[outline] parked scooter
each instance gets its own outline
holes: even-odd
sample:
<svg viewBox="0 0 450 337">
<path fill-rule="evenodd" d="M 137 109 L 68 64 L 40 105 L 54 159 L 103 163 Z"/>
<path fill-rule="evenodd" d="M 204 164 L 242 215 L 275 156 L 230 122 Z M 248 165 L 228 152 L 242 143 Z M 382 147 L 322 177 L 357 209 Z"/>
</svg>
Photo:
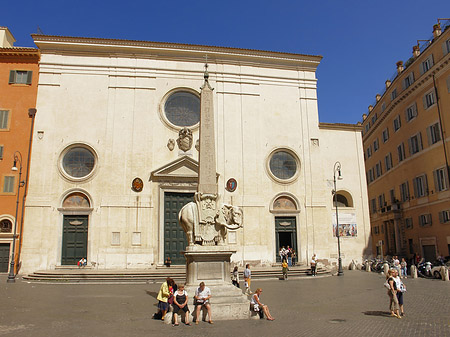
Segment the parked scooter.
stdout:
<svg viewBox="0 0 450 337">
<path fill-rule="evenodd" d="M 432 269 L 433 265 L 429 262 L 422 262 L 418 264 L 417 272 L 418 270 L 418 276 L 426 278 L 433 278 Z"/>
</svg>

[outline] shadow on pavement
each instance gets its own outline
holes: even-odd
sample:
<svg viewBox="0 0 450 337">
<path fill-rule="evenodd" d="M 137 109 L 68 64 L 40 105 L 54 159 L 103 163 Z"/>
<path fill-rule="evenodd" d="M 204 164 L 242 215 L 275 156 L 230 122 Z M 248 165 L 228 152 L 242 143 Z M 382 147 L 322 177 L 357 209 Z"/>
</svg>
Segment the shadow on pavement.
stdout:
<svg viewBox="0 0 450 337">
<path fill-rule="evenodd" d="M 154 297 L 156 300 L 157 296 L 158 293 L 156 292 L 146 290 L 147 295 Z"/>
<path fill-rule="evenodd" d="M 390 313 L 389 312 L 379 311 L 367 311 L 362 313 L 365 315 L 372 316 L 373 316 L 390 317 Z"/>
</svg>

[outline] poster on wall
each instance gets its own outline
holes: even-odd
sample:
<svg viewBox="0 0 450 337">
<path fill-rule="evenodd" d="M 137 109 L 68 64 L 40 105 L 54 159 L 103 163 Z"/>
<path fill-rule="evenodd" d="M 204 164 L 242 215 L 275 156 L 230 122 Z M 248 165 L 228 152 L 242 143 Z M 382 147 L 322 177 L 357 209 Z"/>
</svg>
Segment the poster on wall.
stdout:
<svg viewBox="0 0 450 337">
<path fill-rule="evenodd" d="M 339 236 L 342 237 L 357 237 L 357 233 L 356 214 L 354 213 L 340 213 L 339 216 Z M 333 236 L 336 237 L 336 215 L 334 212 L 332 215 L 333 232 Z"/>
</svg>

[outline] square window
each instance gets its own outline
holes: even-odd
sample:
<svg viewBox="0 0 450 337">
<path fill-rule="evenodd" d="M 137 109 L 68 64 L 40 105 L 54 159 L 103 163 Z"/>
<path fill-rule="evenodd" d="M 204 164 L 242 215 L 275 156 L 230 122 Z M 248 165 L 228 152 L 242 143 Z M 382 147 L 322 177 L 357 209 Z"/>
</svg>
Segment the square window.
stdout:
<svg viewBox="0 0 450 337">
<path fill-rule="evenodd" d="M 441 132 L 439 123 L 435 123 L 427 128 L 428 144 L 431 145 L 436 143 L 441 140 Z"/>
<path fill-rule="evenodd" d="M 32 78 L 32 71 L 12 70 L 10 72 L 9 84 L 31 84 Z"/>
<path fill-rule="evenodd" d="M 383 142 L 386 143 L 389 138 L 389 130 L 387 127 L 384 131 L 383 129 L 382 136 Z"/>
<path fill-rule="evenodd" d="M 412 72 L 406 77 L 405 77 L 402 83 L 403 89 L 405 89 L 409 87 L 414 81 L 414 73 Z"/>
<path fill-rule="evenodd" d="M 4 176 L 3 187 L 2 191 L 4 192 L 2 193 L 14 193 L 15 177 L 16 176 Z"/>
<path fill-rule="evenodd" d="M 392 157 L 391 153 L 387 153 L 389 154 L 385 156 L 385 165 L 386 171 L 389 171 L 392 167 L 393 166 L 392 163 Z"/>
<path fill-rule="evenodd" d="M 439 217 L 440 223 L 449 223 L 450 221 L 450 210 L 445 210 L 440 212 L 439 213 Z"/>
<path fill-rule="evenodd" d="M 393 125 L 394 131 L 398 131 L 400 129 L 401 125 L 401 120 L 399 115 L 397 115 L 397 116 L 393 121 Z"/>
<path fill-rule="evenodd" d="M 434 182 L 436 191 L 439 192 L 444 191 L 448 189 L 448 181 L 447 177 L 446 170 L 445 168 L 441 168 L 439 169 L 438 169 L 433 172 L 434 178 Z"/>
<path fill-rule="evenodd" d="M 404 160 L 405 158 L 405 152 L 404 143 L 402 143 L 397 147 L 398 155 L 398 161 L 400 162 Z"/>
<path fill-rule="evenodd" d="M 411 155 L 415 154 L 422 150 L 423 149 L 422 144 L 422 139 L 420 131 L 419 133 L 409 138 L 408 142 L 409 146 L 409 151 Z"/>
<path fill-rule="evenodd" d="M 0 110 L 0 129 L 4 129 L 2 130 L 8 129 L 9 125 L 9 110 Z"/>
<path fill-rule="evenodd" d="M 391 100 L 394 100 L 397 96 L 397 91 L 395 88 L 391 93 Z"/>
<path fill-rule="evenodd" d="M 432 221 L 431 214 L 423 214 L 419 216 L 419 225 L 423 227 L 426 226 L 430 226 L 432 225 Z"/>
<path fill-rule="evenodd" d="M 423 175 L 413 178 L 414 190 L 414 194 L 416 198 L 424 197 L 424 196 L 428 195 L 428 190 L 427 177 L 424 173 Z"/>
<path fill-rule="evenodd" d="M 379 141 L 377 137 L 373 143 L 374 152 L 376 152 L 379 148 Z"/>
<path fill-rule="evenodd" d="M 405 116 L 407 121 L 408 122 L 417 117 L 417 105 L 414 103 L 407 108 L 405 112 Z"/>
<path fill-rule="evenodd" d="M 409 185 L 407 181 L 400 185 L 400 190 L 401 198 L 402 202 L 405 202 L 409 200 Z"/>
<path fill-rule="evenodd" d="M 429 108 L 435 104 L 435 96 L 433 91 L 432 91 L 428 93 L 423 97 L 424 110 Z"/>
</svg>

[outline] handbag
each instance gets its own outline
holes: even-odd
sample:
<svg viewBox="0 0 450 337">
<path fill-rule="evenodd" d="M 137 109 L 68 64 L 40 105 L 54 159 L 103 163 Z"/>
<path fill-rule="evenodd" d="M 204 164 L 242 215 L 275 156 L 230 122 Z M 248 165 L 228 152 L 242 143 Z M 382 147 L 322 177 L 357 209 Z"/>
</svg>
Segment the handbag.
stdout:
<svg viewBox="0 0 450 337">
<path fill-rule="evenodd" d="M 174 298 L 172 294 L 168 299 L 168 303 L 171 304 L 173 304 Z"/>
</svg>

